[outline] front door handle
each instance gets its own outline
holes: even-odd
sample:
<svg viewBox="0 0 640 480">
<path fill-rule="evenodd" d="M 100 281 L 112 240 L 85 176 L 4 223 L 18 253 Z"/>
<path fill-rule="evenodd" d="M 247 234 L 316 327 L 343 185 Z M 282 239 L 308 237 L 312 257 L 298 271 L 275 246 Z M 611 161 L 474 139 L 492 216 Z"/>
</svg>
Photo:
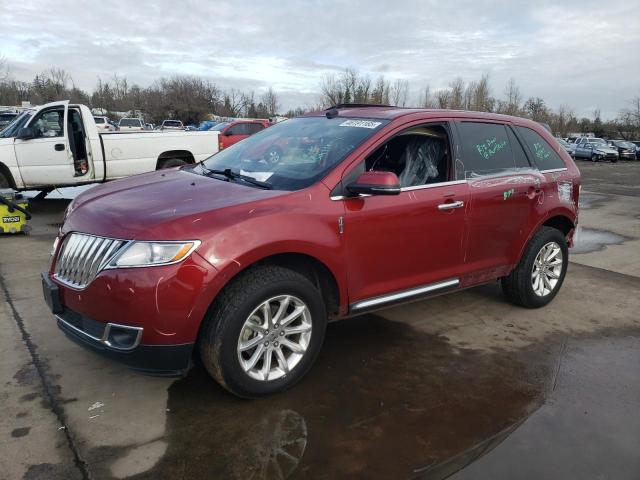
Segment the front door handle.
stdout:
<svg viewBox="0 0 640 480">
<path fill-rule="evenodd" d="M 65 150 L 65 145 L 59 143 L 54 145 L 54 149 L 57 151 L 61 151 Z"/>
<path fill-rule="evenodd" d="M 461 208 L 465 205 L 463 201 L 454 201 L 456 202 L 451 202 L 438 205 L 438 210 L 443 211 Z"/>
</svg>

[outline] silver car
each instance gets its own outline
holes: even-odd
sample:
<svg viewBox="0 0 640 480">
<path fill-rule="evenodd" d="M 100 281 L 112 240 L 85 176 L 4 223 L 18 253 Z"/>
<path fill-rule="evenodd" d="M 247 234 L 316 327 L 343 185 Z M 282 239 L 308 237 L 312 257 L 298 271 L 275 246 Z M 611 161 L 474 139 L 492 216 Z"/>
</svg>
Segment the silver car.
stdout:
<svg viewBox="0 0 640 480">
<path fill-rule="evenodd" d="M 586 137 L 582 137 L 576 142 L 573 154 L 574 158 L 581 158 L 588 159 L 594 162 L 602 160 L 608 160 L 614 163 L 618 161 L 619 157 L 618 150 L 609 146 L 605 140 L 600 138 Z"/>
</svg>

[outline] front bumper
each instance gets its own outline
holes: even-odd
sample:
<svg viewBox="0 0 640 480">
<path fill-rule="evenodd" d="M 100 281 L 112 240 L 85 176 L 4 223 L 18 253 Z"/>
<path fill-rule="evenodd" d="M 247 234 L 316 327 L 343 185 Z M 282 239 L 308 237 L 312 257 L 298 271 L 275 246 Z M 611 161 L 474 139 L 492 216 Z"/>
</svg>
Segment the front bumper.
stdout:
<svg viewBox="0 0 640 480">
<path fill-rule="evenodd" d="M 164 376 L 180 376 L 186 373 L 191 366 L 194 343 L 153 345 L 146 345 L 141 343 L 143 336 L 144 328 L 140 327 L 110 322 L 101 322 L 77 312 L 61 303 L 58 285 L 50 279 L 47 273 L 42 273 L 42 283 L 45 300 L 56 318 L 58 327 L 71 339 L 77 343 L 95 352 L 124 364 L 137 371 L 148 374 Z"/>
</svg>

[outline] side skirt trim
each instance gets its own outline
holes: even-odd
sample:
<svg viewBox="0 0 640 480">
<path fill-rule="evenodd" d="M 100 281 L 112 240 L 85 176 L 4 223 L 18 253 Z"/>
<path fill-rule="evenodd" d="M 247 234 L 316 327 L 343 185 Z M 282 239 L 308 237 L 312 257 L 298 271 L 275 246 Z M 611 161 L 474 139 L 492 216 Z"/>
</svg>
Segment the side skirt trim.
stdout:
<svg viewBox="0 0 640 480">
<path fill-rule="evenodd" d="M 459 279 L 457 278 L 430 284 L 415 288 L 359 301 L 350 305 L 350 311 L 355 312 L 366 309 L 380 306 L 389 303 L 396 302 L 402 300 L 408 299 L 447 288 L 453 287 L 459 285 Z"/>
</svg>

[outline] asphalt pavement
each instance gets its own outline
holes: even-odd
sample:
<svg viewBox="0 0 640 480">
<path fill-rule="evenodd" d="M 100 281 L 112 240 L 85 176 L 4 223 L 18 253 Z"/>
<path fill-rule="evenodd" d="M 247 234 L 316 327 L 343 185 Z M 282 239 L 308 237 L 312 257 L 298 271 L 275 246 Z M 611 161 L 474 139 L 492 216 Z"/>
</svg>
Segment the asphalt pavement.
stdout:
<svg viewBox="0 0 640 480">
<path fill-rule="evenodd" d="M 58 197 L 33 202 L 32 234 L 0 237 L 0 406 L 0 479 L 174 479 L 389 478 L 630 479 L 640 479 L 640 381 L 640 162 L 598 163 L 578 162 L 583 175 L 580 226 L 564 286 L 552 304 L 541 310 L 525 310 L 506 303 L 495 283 L 330 324 L 325 345 L 316 365 L 302 382 L 286 393 L 255 401 L 240 400 L 223 391 L 198 365 L 180 380 L 139 375 L 73 344 L 60 332 L 42 299 L 39 272 L 47 268 L 50 248 L 68 201 Z"/>
</svg>

